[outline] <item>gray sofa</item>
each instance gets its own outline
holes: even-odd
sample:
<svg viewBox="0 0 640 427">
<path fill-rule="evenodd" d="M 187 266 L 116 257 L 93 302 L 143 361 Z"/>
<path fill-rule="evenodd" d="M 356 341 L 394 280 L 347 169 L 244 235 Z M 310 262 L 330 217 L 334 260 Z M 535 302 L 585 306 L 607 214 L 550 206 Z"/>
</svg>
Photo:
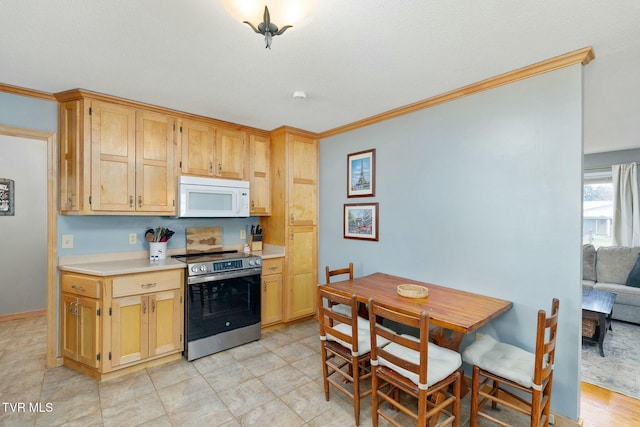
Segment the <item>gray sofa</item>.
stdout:
<svg viewBox="0 0 640 427">
<path fill-rule="evenodd" d="M 626 284 L 629 274 L 635 265 L 640 251 L 640 247 L 601 247 L 596 250 L 593 245 L 588 244 L 583 246 L 583 277 L 582 284 L 583 288 L 590 288 L 617 293 L 612 318 L 615 319 L 640 324 L 640 287 L 628 286 Z"/>
</svg>

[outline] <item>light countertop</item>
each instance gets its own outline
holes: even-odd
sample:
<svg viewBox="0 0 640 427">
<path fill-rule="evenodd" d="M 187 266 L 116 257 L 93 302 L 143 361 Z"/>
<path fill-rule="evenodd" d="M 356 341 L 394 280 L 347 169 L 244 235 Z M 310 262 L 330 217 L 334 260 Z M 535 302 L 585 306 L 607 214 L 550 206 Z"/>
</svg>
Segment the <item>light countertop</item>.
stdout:
<svg viewBox="0 0 640 427">
<path fill-rule="evenodd" d="M 141 273 L 175 269 L 182 269 L 186 267 L 185 263 L 170 257 L 171 255 L 184 253 L 184 249 L 169 250 L 167 259 L 150 262 L 148 255 L 148 251 L 128 252 L 101 254 L 82 255 L 59 257 L 59 261 L 58 270 L 98 276 L 106 276 Z M 273 258 L 284 257 L 285 253 L 285 249 L 281 246 L 265 244 L 262 251 L 251 252 L 252 254 L 260 256 L 264 259 Z M 242 251 L 242 247 L 238 250 Z"/>
</svg>

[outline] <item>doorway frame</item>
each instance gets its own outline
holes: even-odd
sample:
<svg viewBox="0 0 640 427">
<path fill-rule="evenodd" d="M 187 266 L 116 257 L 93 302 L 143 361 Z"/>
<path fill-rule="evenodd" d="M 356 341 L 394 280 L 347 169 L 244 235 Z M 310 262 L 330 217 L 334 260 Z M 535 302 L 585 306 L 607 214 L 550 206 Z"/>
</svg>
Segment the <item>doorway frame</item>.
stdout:
<svg viewBox="0 0 640 427">
<path fill-rule="evenodd" d="M 46 243 L 47 249 L 46 286 L 47 291 L 46 304 L 47 332 L 47 368 L 55 367 L 61 364 L 57 357 L 57 319 L 58 315 L 57 292 L 57 202 L 57 136 L 56 132 L 50 132 L 4 125 L 0 125 L 0 134 L 7 136 L 43 141 L 47 143 L 47 232 Z"/>
</svg>

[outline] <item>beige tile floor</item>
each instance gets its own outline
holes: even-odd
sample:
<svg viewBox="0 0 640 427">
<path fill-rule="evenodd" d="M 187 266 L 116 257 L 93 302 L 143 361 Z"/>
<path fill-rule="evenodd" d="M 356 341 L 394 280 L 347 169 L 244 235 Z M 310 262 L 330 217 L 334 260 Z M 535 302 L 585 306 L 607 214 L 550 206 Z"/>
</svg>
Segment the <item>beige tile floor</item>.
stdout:
<svg viewBox="0 0 640 427">
<path fill-rule="evenodd" d="M 190 362 L 185 359 L 106 381 L 98 382 L 65 367 L 45 369 L 46 339 L 46 318 L 40 317 L 0 322 L 0 426 L 261 426 L 354 426 L 352 401 L 338 391 L 332 390 L 329 403 L 324 398 L 317 322 L 312 320 L 294 324 L 285 328 L 264 332 L 261 340 Z M 361 426 L 371 426 L 371 403 L 369 397 L 362 402 Z M 468 425 L 468 397 L 462 400 L 462 420 Z M 380 425 L 387 425 L 382 419 Z"/>
</svg>

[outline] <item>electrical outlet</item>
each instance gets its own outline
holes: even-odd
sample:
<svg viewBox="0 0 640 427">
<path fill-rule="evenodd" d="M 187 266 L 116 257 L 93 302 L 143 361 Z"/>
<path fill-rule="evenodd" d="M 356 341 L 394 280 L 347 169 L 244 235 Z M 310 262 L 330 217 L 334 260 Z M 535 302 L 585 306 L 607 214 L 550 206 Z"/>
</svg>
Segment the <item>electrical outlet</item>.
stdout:
<svg viewBox="0 0 640 427">
<path fill-rule="evenodd" d="M 74 236 L 72 235 L 62 235 L 62 239 L 61 244 L 62 248 L 66 249 L 70 249 L 74 247 Z"/>
<path fill-rule="evenodd" d="M 241 229 L 240 232 L 240 239 L 246 239 L 246 231 L 245 229 Z"/>
<path fill-rule="evenodd" d="M 555 425 L 555 418 L 554 414 L 549 414 L 549 424 L 554 425 Z"/>
<path fill-rule="evenodd" d="M 137 242 L 137 234 L 135 233 L 131 233 L 130 232 L 128 241 L 130 245 L 135 245 Z"/>
</svg>

